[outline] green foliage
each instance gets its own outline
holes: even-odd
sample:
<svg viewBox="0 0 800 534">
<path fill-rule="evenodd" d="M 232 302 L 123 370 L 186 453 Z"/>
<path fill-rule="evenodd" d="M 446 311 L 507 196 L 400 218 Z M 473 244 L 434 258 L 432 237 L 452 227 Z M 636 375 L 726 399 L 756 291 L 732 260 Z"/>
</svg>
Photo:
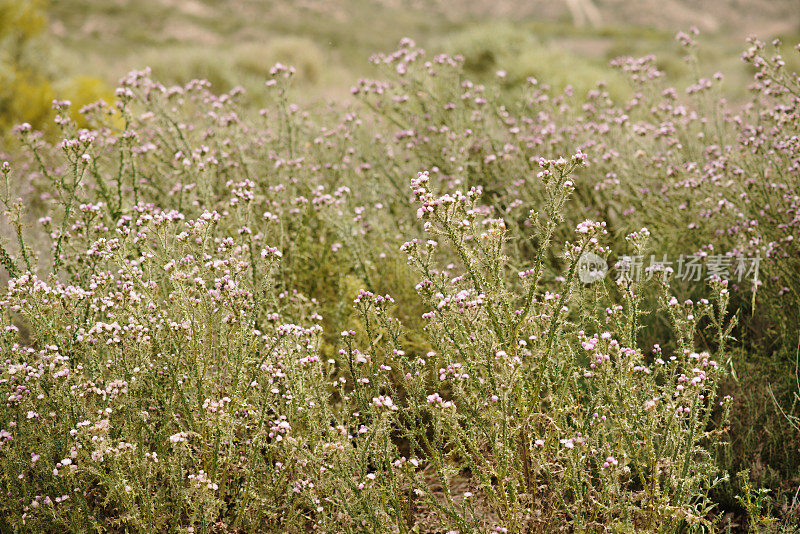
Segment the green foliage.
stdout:
<svg viewBox="0 0 800 534">
<path fill-rule="evenodd" d="M 1 0 L 0 5 L 0 130 L 5 131 L 18 122 L 28 121 L 42 127 L 49 114 L 50 103 L 53 98 L 53 91 L 49 82 L 42 69 L 37 66 L 38 44 L 37 40 L 44 27 L 45 21 L 42 1 L 12 0 Z"/>
<path fill-rule="evenodd" d="M 55 98 L 68 99 L 75 104 L 73 119 L 81 121 L 78 111 L 81 107 L 102 98 L 111 101 L 114 95 L 104 82 L 97 78 L 79 75 L 54 83 L 46 46 L 41 36 L 46 24 L 45 2 L 38 0 L 1 0 L 0 5 L 0 130 L 4 134 L 18 123 L 29 123 L 39 130 L 45 128 L 52 117 L 52 103 Z"/>
<path fill-rule="evenodd" d="M 769 490 L 762 488 L 753 488 L 749 479 L 749 471 L 745 470 L 737 473 L 737 478 L 741 485 L 741 493 L 737 498 L 747 512 L 748 520 L 748 528 L 750 533 L 759 533 L 769 529 L 777 521 L 770 515 L 769 504 L 767 497 Z"/>
<path fill-rule="evenodd" d="M 442 44 L 443 48 L 452 54 L 462 54 L 465 58 L 465 71 L 485 79 L 493 77 L 499 71 L 505 71 L 504 83 L 510 87 L 522 87 L 529 77 L 544 81 L 559 92 L 569 85 L 580 95 L 584 95 L 601 81 L 605 82 L 613 98 L 619 100 L 628 96 L 629 90 L 623 79 L 616 73 L 609 70 L 602 59 L 595 60 L 572 53 L 555 44 L 542 42 L 534 31 L 506 23 L 492 23 L 476 26 L 448 36 Z"/>
<path fill-rule="evenodd" d="M 719 99 L 719 78 L 693 80 L 689 88 L 669 88 L 656 57 L 621 58 L 613 63 L 627 86 L 616 99 L 603 84 L 562 91 L 548 80 L 521 82 L 536 43 L 525 33 L 500 28 L 485 51 L 480 33 L 464 38 L 479 60 L 427 54 L 407 39 L 392 53 L 372 56 L 379 78 L 358 80 L 353 103 L 319 110 L 294 103 L 293 80 L 313 81 L 321 58 L 301 40 L 288 40 L 269 53 L 307 62 L 296 69 L 280 63 L 263 68 L 256 45 L 242 46 L 232 66 L 208 72 L 233 86 L 236 72 L 268 80 L 253 97 L 237 86 L 217 95 L 203 79 L 164 85 L 145 71 L 129 73 L 111 98 L 76 111 L 76 103 L 53 102 L 60 140 L 55 144 L 26 124 L 15 129 L 23 149 L 2 166 L 7 234 L 0 260 L 10 280 L 0 302 L 0 399 L 0 481 L 3 529 L 217 532 L 383 531 L 546 532 L 559 523 L 580 531 L 706 532 L 722 526 L 720 505 L 737 498 L 755 529 L 794 515 L 785 490 L 757 487 L 746 476 L 730 476 L 767 441 L 754 435 L 737 444 L 743 428 L 756 433 L 754 403 L 769 400 L 793 414 L 785 387 L 773 397 L 743 395 L 736 387 L 764 386 L 765 369 L 787 370 L 788 340 L 796 341 L 797 273 L 797 78 L 757 40 L 744 55 L 757 71 L 752 106 L 733 109 Z M 638 277 L 612 276 L 588 284 L 583 278 L 586 253 L 625 263 L 637 258 L 721 250 L 762 255 L 760 286 L 728 276 L 688 282 L 658 263 Z M 106 93 L 89 79 L 61 89 L 79 96 Z M 524 65 L 495 77 L 504 61 L 520 58 Z M 796 465 L 786 461 L 779 482 L 789 480 Z M 264 103 L 257 115 L 247 106 L 248 98 Z M 210 64 L 200 58 L 181 77 Z"/>
<path fill-rule="evenodd" d="M 0 5 L 0 40 L 11 40 L 16 42 L 18 46 L 22 46 L 28 41 L 38 36 L 42 31 L 46 22 L 43 10 L 44 0 L 31 0 L 27 1 L 11 0 L 1 0 Z"/>
<path fill-rule="evenodd" d="M 88 76 L 79 75 L 67 79 L 57 86 L 56 92 L 60 98 L 70 101 L 72 104 L 70 112 L 70 117 L 77 123 L 79 127 L 88 127 L 89 124 L 80 112 L 83 107 L 101 100 L 109 103 L 114 101 L 114 96 L 113 91 L 109 88 L 105 82 L 97 78 Z"/>
<path fill-rule="evenodd" d="M 207 79 L 216 91 L 226 92 L 237 86 L 242 86 L 247 90 L 246 97 L 249 104 L 261 106 L 268 102 L 263 95 L 263 85 L 269 77 L 269 69 L 278 62 L 294 66 L 296 70 L 295 85 L 308 93 L 324 82 L 328 83 L 342 75 L 329 65 L 330 59 L 312 40 L 296 37 L 274 37 L 265 42 L 252 42 L 240 43 L 230 47 L 212 46 L 202 46 L 166 45 L 146 56 L 141 60 L 152 68 L 153 74 L 165 83 L 182 85 L 194 79 Z"/>
</svg>

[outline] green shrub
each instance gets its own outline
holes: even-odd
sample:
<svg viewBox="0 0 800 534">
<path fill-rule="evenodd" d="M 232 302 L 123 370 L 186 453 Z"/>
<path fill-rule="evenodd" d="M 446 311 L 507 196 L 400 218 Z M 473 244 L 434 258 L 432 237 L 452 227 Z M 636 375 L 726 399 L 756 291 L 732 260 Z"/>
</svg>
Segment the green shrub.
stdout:
<svg viewBox="0 0 800 534">
<path fill-rule="evenodd" d="M 202 79 L 169 88 L 136 71 L 123 79 L 113 101 L 87 106 L 82 116 L 91 129 L 80 128 L 66 102 L 53 103 L 62 140 L 54 145 L 26 124 L 15 129 L 24 149 L 3 165 L 0 192 L 9 231 L 0 258 L 10 280 L 0 302 L 4 356 L 0 371 L 0 486 L 3 529 L 215 532 L 289 531 L 549 531 L 555 523 L 580 531 L 704 532 L 722 526 L 721 506 L 738 498 L 757 526 L 779 513 L 790 525 L 795 505 L 772 506 L 786 494 L 733 481 L 731 468 L 754 456 L 766 438 L 737 451 L 736 438 L 759 419 L 730 376 L 749 358 L 755 371 L 741 384 L 763 384 L 769 369 L 785 369 L 795 302 L 797 134 L 796 78 L 756 41 L 745 56 L 759 70 L 753 106 L 735 111 L 713 97 L 717 81 L 698 80 L 685 95 L 665 86 L 655 58 L 620 58 L 613 63 L 630 81 L 632 98 L 617 104 L 602 84 L 582 95 L 529 83 L 518 98 L 504 92 L 502 80 L 472 81 L 460 57 L 427 54 L 405 39 L 397 51 L 372 57 L 383 77 L 357 81 L 352 107 L 309 110 L 292 102 L 293 68 L 278 63 L 269 69 L 263 111 L 249 114 L 239 88 L 216 95 Z M 762 285 L 726 275 L 688 282 L 657 261 L 638 276 L 622 276 L 633 259 L 699 252 L 762 253 Z M 586 261 L 610 263 L 616 276 L 587 281 Z M 776 343 L 757 329 L 788 332 Z M 784 387 L 775 400 L 789 411 Z"/>
</svg>

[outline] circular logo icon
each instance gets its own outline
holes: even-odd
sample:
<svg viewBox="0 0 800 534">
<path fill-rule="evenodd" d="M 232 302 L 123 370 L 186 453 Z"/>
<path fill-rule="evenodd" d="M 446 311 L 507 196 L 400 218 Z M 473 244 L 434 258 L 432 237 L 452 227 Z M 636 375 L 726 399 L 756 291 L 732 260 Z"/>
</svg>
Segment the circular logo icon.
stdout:
<svg viewBox="0 0 800 534">
<path fill-rule="evenodd" d="M 579 259 L 577 265 L 577 273 L 580 280 L 586 284 L 590 284 L 596 281 L 603 279 L 607 273 L 608 269 L 608 264 L 604 258 L 592 252 L 584 252 Z"/>
</svg>

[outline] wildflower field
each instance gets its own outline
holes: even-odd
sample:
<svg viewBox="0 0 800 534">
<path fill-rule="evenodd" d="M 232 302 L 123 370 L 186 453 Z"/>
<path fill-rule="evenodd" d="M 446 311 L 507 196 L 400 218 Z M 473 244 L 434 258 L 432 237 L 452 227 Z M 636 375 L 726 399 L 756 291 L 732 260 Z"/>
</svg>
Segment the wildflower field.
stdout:
<svg viewBox="0 0 800 534">
<path fill-rule="evenodd" d="M 704 58 L 702 38 L 694 27 L 669 36 L 674 65 L 651 54 L 615 56 L 606 67 L 545 46 L 528 62 L 513 63 L 510 51 L 536 46 L 514 26 L 489 26 L 428 50 L 406 37 L 391 51 L 376 52 L 359 67 L 316 71 L 323 59 L 273 63 L 228 86 L 199 78 L 171 84 L 146 67 L 123 76 L 114 90 L 95 77 L 60 86 L 32 67 L 20 33 L 0 59 L 38 84 L 0 94 L 0 236 L 0 533 L 44 532 L 297 533 L 800 532 L 800 75 L 800 45 L 751 37 L 731 56 L 742 64 L 730 77 Z M 0 1 L 0 20 L 38 21 L 31 4 Z M 352 73 L 346 88 L 324 103 L 318 83 L 335 86 Z M 499 31 L 505 36 L 489 60 L 479 49 Z M 18 98 L 54 97 L 48 111 Z"/>
</svg>

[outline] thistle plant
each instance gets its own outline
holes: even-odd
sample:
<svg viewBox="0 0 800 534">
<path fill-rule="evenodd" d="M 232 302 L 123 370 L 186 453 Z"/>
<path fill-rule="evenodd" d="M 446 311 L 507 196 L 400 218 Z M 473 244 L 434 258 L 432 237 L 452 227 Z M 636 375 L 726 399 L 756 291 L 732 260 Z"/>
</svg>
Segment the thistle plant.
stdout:
<svg viewBox="0 0 800 534">
<path fill-rule="evenodd" d="M 54 102 L 61 139 L 53 143 L 24 124 L 16 129 L 23 148 L 2 163 L 0 193 L 7 221 L 0 259 L 7 283 L 0 299 L 0 399 L 0 530 L 117 530 L 149 532 L 550 532 L 559 523 L 577 531 L 708 532 L 720 525 L 720 494 L 731 489 L 726 463 L 734 446 L 728 423 L 745 409 L 728 393 L 747 394 L 729 377 L 752 352 L 766 361 L 774 344 L 758 328 L 791 330 L 795 240 L 796 78 L 756 40 L 744 56 L 757 67 L 754 104 L 737 110 L 713 98 L 716 78 L 700 80 L 682 93 L 668 87 L 653 58 L 621 58 L 613 63 L 630 77 L 635 97 L 615 103 L 601 84 L 587 95 L 554 92 L 543 83 L 530 79 L 522 95 L 507 95 L 498 82 L 469 80 L 458 56 L 431 56 L 406 39 L 396 52 L 373 57 L 385 78 L 357 82 L 354 102 L 317 110 L 293 102 L 291 66 L 275 65 L 265 86 L 270 104 L 257 112 L 242 105 L 242 89 L 216 95 L 203 80 L 168 88 L 140 70 L 122 79 L 113 103 L 99 102 L 81 109 L 89 128 L 80 128 L 67 101 Z M 630 260 L 666 253 L 721 256 L 728 268 L 741 255 L 762 254 L 762 277 L 742 282 L 730 276 L 702 276 L 689 285 L 668 262 L 654 263 L 634 277 Z M 617 276 L 582 277 L 587 260 L 611 264 Z"/>
<path fill-rule="evenodd" d="M 510 532 L 528 530 L 555 520 L 556 515 L 533 515 L 540 498 L 552 503 L 573 523 L 583 529 L 620 520 L 638 528 L 672 530 L 682 524 L 703 522 L 709 503 L 701 496 L 714 485 L 713 451 L 718 439 L 708 425 L 713 412 L 721 410 L 715 393 L 721 369 L 710 354 L 694 352 L 694 329 L 708 315 L 724 340 L 732 326 L 726 323 L 727 290 L 720 285 L 718 307 L 703 301 L 696 310 L 689 301 L 676 311 L 677 302 L 664 284 L 665 307 L 682 342 L 676 353 L 667 357 L 659 350 L 647 355 L 637 346 L 636 305 L 638 287 L 623 287 L 625 306 L 611 306 L 601 314 L 576 277 L 576 266 L 583 252 L 603 253 L 604 224 L 586 220 L 577 227 L 578 240 L 563 247 L 568 275 L 550 291 L 541 286 L 541 263 L 524 272 L 510 273 L 504 262 L 504 221 L 481 217 L 480 189 L 434 195 L 431 176 L 426 171 L 411 182 L 420 206 L 417 213 L 431 239 L 409 241 L 402 246 L 422 277 L 417 289 L 432 309 L 424 314 L 431 351 L 415 363 L 434 362 L 433 392 L 416 383 L 419 372 L 413 364 L 400 371 L 414 385 L 405 389 L 412 414 L 426 401 L 436 426 L 407 439 L 422 446 L 431 472 L 444 489 L 444 497 L 429 503 L 453 529 L 486 529 L 488 517 L 471 517 L 467 506 L 449 491 L 456 465 L 465 465 L 476 490 L 493 521 Z M 543 161 L 541 175 L 550 194 L 544 214 L 557 214 L 573 188 L 573 172 L 586 161 L 580 152 L 570 159 Z M 555 220 L 540 221 L 541 247 L 548 247 Z M 458 261 L 446 266 L 437 259 L 457 257 Z M 413 400 L 413 392 L 422 389 L 426 396 Z"/>
</svg>

